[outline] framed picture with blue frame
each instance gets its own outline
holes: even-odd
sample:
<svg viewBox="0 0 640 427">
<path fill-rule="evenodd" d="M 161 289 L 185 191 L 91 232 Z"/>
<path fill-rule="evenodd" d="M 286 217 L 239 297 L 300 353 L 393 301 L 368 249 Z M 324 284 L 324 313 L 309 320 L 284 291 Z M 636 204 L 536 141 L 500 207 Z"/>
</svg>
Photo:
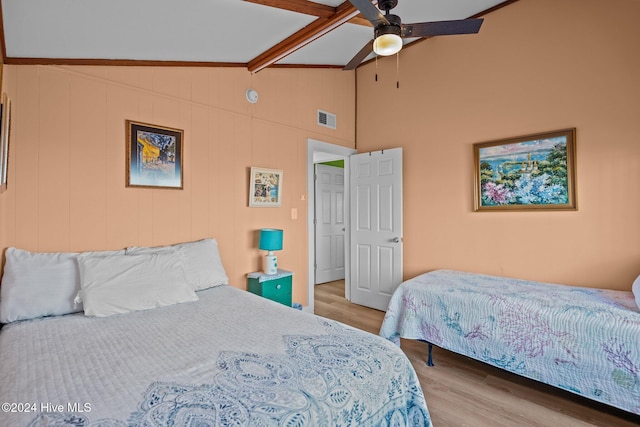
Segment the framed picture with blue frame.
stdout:
<svg viewBox="0 0 640 427">
<path fill-rule="evenodd" d="M 474 144 L 474 211 L 551 210 L 577 210 L 576 191 L 575 162 L 576 128 L 565 129 L 498 140 Z"/>
</svg>

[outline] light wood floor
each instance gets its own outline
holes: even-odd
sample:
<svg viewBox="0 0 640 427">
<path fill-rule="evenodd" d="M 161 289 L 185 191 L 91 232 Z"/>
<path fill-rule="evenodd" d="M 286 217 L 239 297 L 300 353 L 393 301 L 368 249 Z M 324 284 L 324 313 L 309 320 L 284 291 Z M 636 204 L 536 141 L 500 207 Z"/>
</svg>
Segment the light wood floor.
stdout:
<svg viewBox="0 0 640 427">
<path fill-rule="evenodd" d="M 640 417 L 585 399 L 564 391 L 507 372 L 445 350 L 434 347 L 434 367 L 426 366 L 427 345 L 418 341 L 402 340 L 401 345 L 418 374 L 432 419 L 434 427 L 526 427 L 530 426 L 561 427 L 582 427 L 589 426 L 612 427 L 640 426 Z M 384 316 L 383 312 L 350 303 L 344 297 L 344 280 L 315 286 L 315 314 L 342 322 L 377 335 Z"/>
</svg>

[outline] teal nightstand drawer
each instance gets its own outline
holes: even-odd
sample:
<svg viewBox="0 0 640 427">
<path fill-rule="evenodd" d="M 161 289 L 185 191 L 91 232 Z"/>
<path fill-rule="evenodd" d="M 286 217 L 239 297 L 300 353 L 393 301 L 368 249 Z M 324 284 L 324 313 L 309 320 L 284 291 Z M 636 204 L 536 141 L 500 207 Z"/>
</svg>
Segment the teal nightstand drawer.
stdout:
<svg viewBox="0 0 640 427">
<path fill-rule="evenodd" d="M 274 275 L 268 275 L 261 273 L 250 273 L 248 277 L 247 291 L 282 304 L 286 305 L 290 307 L 292 304 L 292 277 L 293 273 L 283 270 L 278 270 L 278 273 Z"/>
<path fill-rule="evenodd" d="M 290 276 L 279 279 L 262 282 L 262 296 L 268 299 L 290 306 L 292 301 L 292 277 Z"/>
</svg>

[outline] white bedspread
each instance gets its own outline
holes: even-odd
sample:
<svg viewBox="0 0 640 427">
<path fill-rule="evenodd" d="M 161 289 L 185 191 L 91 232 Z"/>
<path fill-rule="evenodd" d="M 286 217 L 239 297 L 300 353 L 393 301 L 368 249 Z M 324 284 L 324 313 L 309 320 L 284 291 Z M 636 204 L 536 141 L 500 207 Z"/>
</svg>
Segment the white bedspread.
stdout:
<svg viewBox="0 0 640 427">
<path fill-rule="evenodd" d="M 0 403 L 5 403 L 0 414 L 0 426 L 184 426 L 188 425 L 251 426 L 360 426 L 395 425 L 430 426 L 429 414 L 415 372 L 404 354 L 389 341 L 326 319 L 283 306 L 229 286 L 222 286 L 199 292 L 200 301 L 104 318 L 91 318 L 77 314 L 13 323 L 0 330 Z"/>
</svg>

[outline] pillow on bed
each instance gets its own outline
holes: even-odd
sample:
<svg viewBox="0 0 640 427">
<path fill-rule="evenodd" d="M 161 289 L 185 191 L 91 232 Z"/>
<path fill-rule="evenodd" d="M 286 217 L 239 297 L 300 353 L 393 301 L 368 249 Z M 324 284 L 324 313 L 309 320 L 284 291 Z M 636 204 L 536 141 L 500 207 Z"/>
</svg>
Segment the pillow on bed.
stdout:
<svg viewBox="0 0 640 427">
<path fill-rule="evenodd" d="M 178 244 L 170 246 L 152 247 L 131 247 L 126 249 L 127 255 L 162 253 L 166 253 L 180 250 L 184 253 L 185 271 L 186 277 L 193 290 L 196 291 L 225 284 L 228 284 L 229 280 L 221 260 L 216 239 L 209 238 L 198 241 Z"/>
<path fill-rule="evenodd" d="M 172 253 L 133 255 L 135 256 L 119 255 L 102 258 L 79 256 L 78 261 L 81 280 L 81 291 L 85 315 L 90 316 L 102 317 L 111 315 L 155 308 L 184 302 L 195 301 L 198 297 L 185 280 L 183 256 L 179 251 Z"/>
<path fill-rule="evenodd" d="M 634 295 L 636 303 L 636 304 L 640 310 L 640 276 L 638 276 L 635 280 L 632 286 L 632 291 Z"/>
<path fill-rule="evenodd" d="M 84 310 L 82 305 L 74 305 L 74 299 L 80 288 L 80 282 L 77 263 L 78 253 L 35 253 L 11 247 L 6 250 L 6 262 L 0 290 L 0 323 L 7 323 L 47 316 L 67 314 Z M 94 256 L 106 256 L 116 254 L 125 254 L 121 251 L 86 252 Z"/>
</svg>

